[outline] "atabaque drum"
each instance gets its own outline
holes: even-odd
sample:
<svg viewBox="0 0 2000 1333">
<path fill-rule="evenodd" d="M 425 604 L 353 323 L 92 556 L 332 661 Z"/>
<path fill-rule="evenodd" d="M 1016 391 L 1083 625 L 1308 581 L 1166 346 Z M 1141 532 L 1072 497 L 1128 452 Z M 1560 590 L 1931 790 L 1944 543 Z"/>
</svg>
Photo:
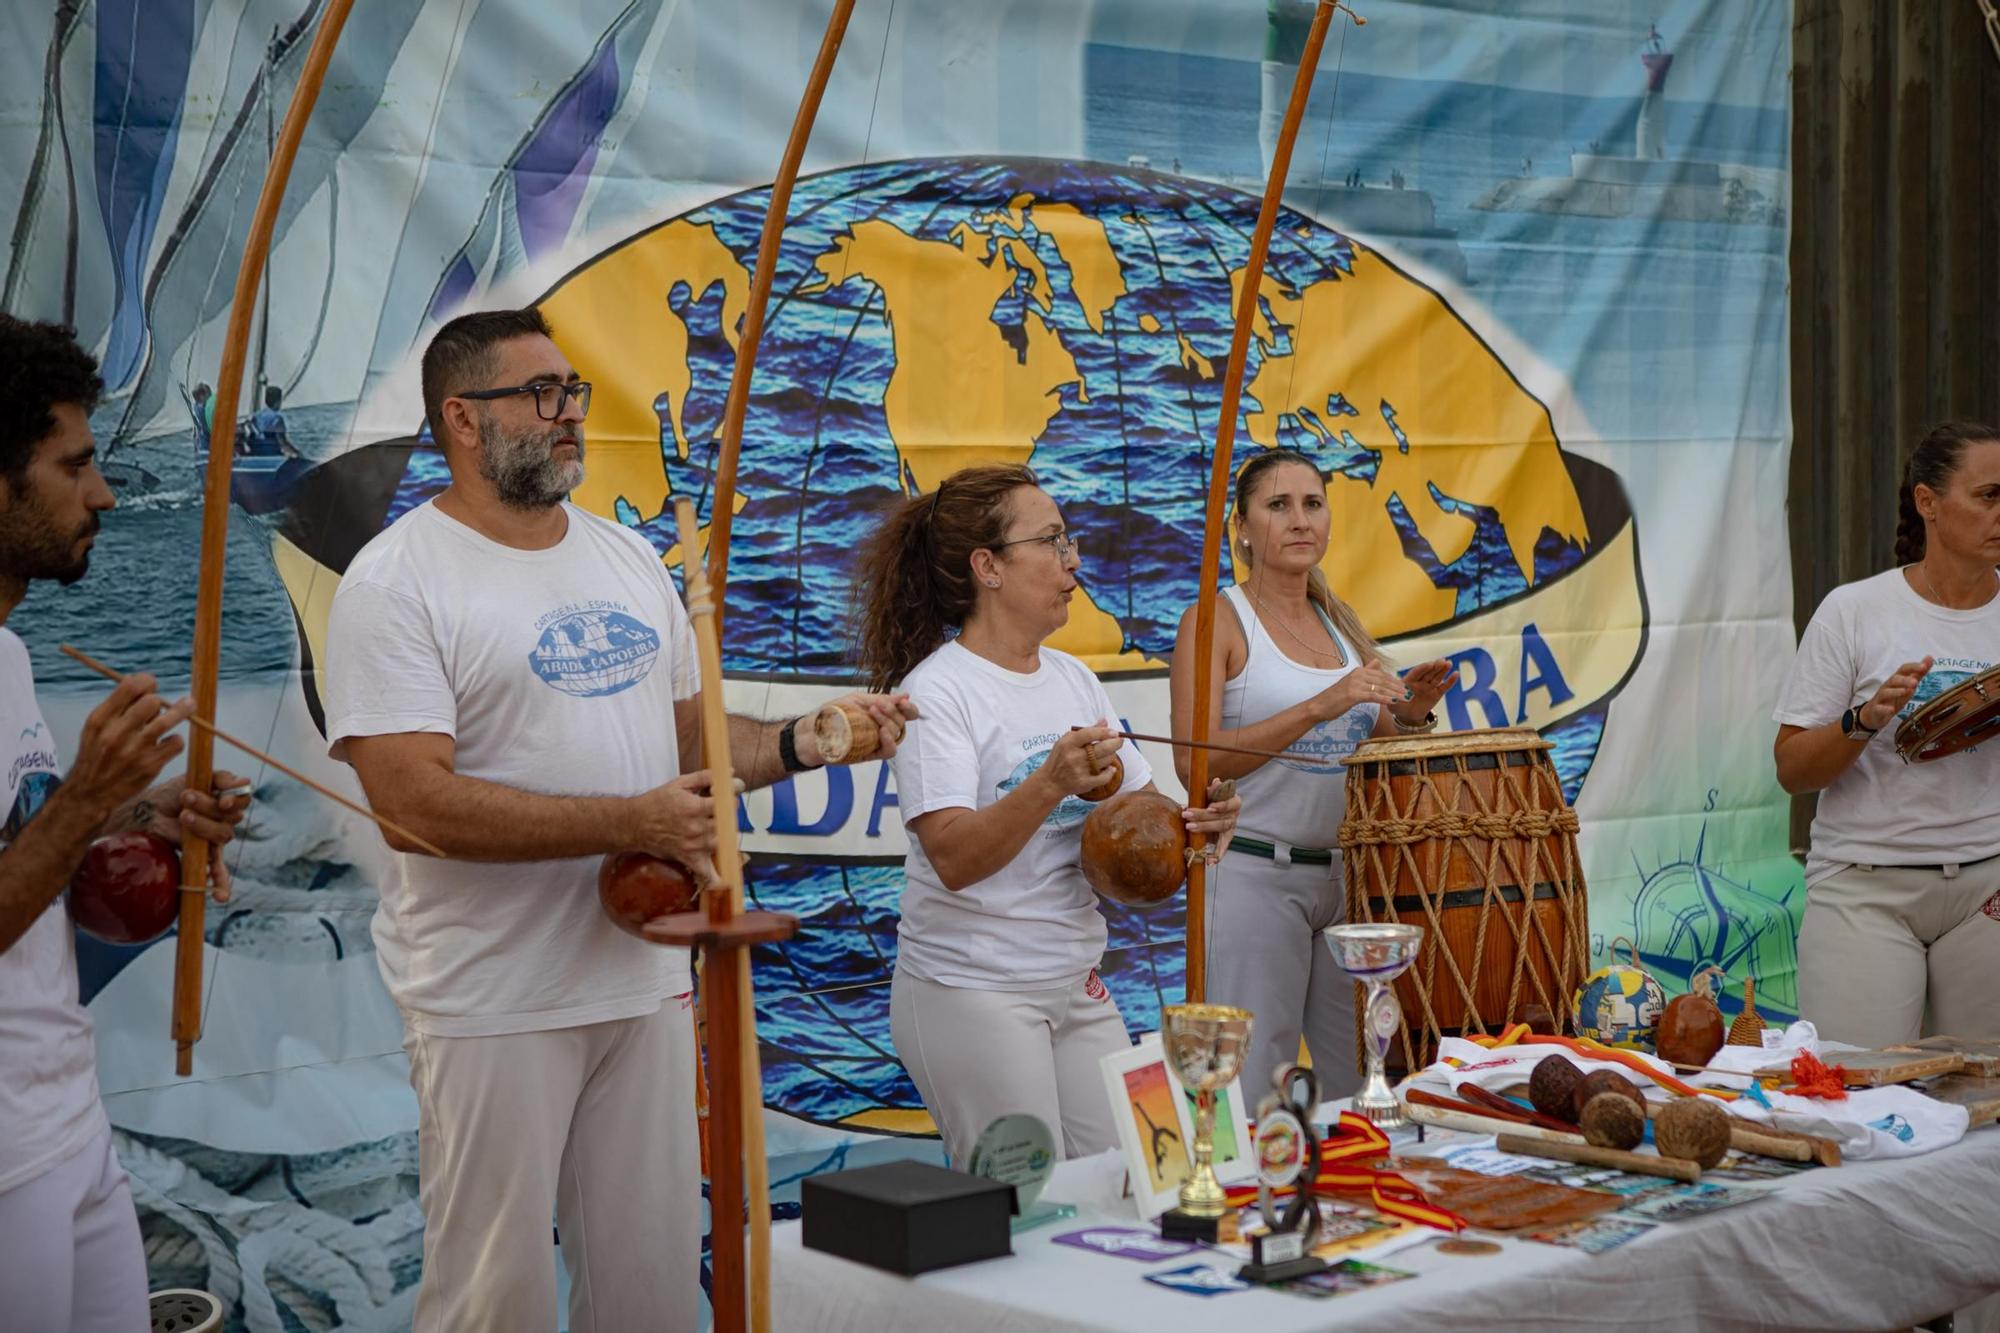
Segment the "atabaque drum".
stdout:
<svg viewBox="0 0 2000 1333">
<path fill-rule="evenodd" d="M 1495 1034 L 1536 1006 L 1562 1016 L 1589 969 L 1587 894 L 1576 847 L 1577 817 L 1565 799 L 1545 740 L 1528 728 L 1365 739 L 1347 759 L 1346 814 L 1338 836 L 1344 859 L 1349 921 L 1417 924 L 1426 930 L 1418 959 L 1396 984 L 1402 1011 L 1401 1051 L 1407 1070 L 1429 1065 L 1443 1036 Z"/>
<path fill-rule="evenodd" d="M 1926 762 L 1962 751 L 1990 739 L 2000 739 L 2000 665 L 1961 681 L 1943 691 L 1912 713 L 1897 729 L 1893 740 L 1900 756 L 1908 763 Z"/>
</svg>

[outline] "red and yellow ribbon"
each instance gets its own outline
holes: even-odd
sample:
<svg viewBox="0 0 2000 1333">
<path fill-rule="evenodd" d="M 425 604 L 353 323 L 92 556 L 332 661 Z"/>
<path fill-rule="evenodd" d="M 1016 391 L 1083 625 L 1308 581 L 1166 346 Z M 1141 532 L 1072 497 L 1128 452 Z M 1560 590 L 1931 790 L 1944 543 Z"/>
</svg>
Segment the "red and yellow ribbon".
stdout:
<svg viewBox="0 0 2000 1333">
<path fill-rule="evenodd" d="M 1430 1203 L 1422 1191 L 1397 1172 L 1362 1164 L 1387 1156 L 1392 1148 L 1383 1131 L 1353 1112 L 1342 1112 L 1335 1130 L 1321 1144 L 1321 1168 L 1312 1185 L 1316 1193 L 1366 1197 L 1379 1213 L 1454 1233 L 1464 1230 L 1468 1224 L 1465 1218 Z M 1231 1205 L 1240 1207 L 1256 1201 L 1258 1191 L 1253 1187 L 1237 1187 L 1226 1191 Z M 1274 1191 L 1281 1195 L 1294 1192 L 1295 1186 Z"/>
<path fill-rule="evenodd" d="M 1633 1053 L 1589 1038 L 1572 1038 L 1549 1034 L 1533 1034 L 1526 1023 L 1518 1023 L 1505 1028 L 1498 1036 L 1473 1036 L 1465 1039 L 1488 1049 L 1499 1049 L 1531 1040 L 1533 1044 L 1549 1044 L 1561 1046 L 1585 1058 L 1616 1063 L 1671 1091 L 1687 1096 L 1705 1095 L 1726 1101 L 1736 1100 L 1742 1093 L 1729 1090 L 1697 1087 L 1658 1070 Z"/>
</svg>

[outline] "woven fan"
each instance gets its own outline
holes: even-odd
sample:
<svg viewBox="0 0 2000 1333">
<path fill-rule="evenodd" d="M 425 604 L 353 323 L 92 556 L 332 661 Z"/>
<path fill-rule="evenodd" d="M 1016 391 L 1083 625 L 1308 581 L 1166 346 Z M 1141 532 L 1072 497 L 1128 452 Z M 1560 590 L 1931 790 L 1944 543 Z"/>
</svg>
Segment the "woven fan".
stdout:
<svg viewBox="0 0 2000 1333">
<path fill-rule="evenodd" d="M 1766 1026 L 1756 1010 L 1754 1000 L 1754 978 L 1746 978 L 1744 989 L 1744 1001 L 1742 1009 L 1731 1025 L 1725 1043 L 1734 1046 L 1762 1046 L 1761 1036 Z"/>
</svg>

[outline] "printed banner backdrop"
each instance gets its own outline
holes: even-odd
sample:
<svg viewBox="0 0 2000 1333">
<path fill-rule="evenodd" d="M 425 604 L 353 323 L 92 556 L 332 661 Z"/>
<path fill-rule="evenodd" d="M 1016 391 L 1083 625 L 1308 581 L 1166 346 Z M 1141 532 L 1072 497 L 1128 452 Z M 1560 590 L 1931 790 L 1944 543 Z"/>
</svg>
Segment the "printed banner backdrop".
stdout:
<svg viewBox="0 0 2000 1333">
<path fill-rule="evenodd" d="M 1447 655 L 1459 673 L 1442 711 L 1450 729 L 1523 724 L 1544 734 L 1580 816 L 1595 962 L 1622 936 L 1670 991 L 1708 984 L 1732 1014 L 1750 977 L 1766 1017 L 1790 1016 L 1801 885 L 1771 764 L 1769 711 L 1792 646 L 1785 522 L 1789 4 L 1675 0 L 1651 12 L 1589 0 L 1376 0 L 1329 38 L 1261 293 L 1238 449 L 1300 448 L 1324 469 L 1334 522 L 1327 574 L 1401 664 Z M 1031 462 L 1084 542 L 1083 590 L 1055 644 L 1091 662 L 1134 727 L 1166 731 L 1165 669 L 1179 615 L 1197 594 L 1203 501 L 1237 277 L 1310 6 L 1289 0 L 1028 0 L 1001 6 L 862 0 L 826 98 L 788 221 L 744 439 L 726 655 L 733 709 L 792 715 L 844 688 L 850 554 L 882 505 L 978 460 Z M 231 524 L 220 724 L 350 791 L 352 775 L 323 758 L 317 673 L 328 601 L 359 545 L 447 480 L 421 426 L 415 359 L 439 322 L 476 307 L 539 302 L 596 392 L 582 505 L 644 532 L 678 571 L 668 497 L 694 495 L 707 522 L 715 439 L 769 184 L 828 4 L 579 0 L 562 15 L 491 1 L 381 0 L 348 30 L 297 163 L 272 256 L 255 379 L 278 389 L 304 465 L 246 480 Z M 76 324 L 112 390 L 95 422 L 119 496 L 85 583 L 35 589 L 14 617 L 65 755 L 101 689 L 55 647 L 185 678 L 200 512 L 195 386 L 215 379 L 229 293 L 270 140 L 322 7 L 314 0 L 99 0 L 74 8 L 15 4 L 0 144 L 10 225 L 4 308 Z M 232 904 L 209 915 L 205 1032 L 192 1081 L 172 1077 L 167 1021 L 172 948 L 77 945 L 107 1100 L 138 1198 L 156 1285 L 208 1286 L 252 1329 L 407 1326 L 420 1262 L 413 1094 L 367 926 L 385 850 L 370 826 L 254 764 L 258 798 Z M 801 940 L 755 957 L 775 1181 L 784 1200 L 808 1172 L 937 1148 L 887 1033 L 903 832 L 884 765 L 804 775 L 742 802 L 755 899 L 805 919 Z M 1111 916 L 1104 974 L 1136 1034 L 1182 991 L 1179 909 Z"/>
</svg>

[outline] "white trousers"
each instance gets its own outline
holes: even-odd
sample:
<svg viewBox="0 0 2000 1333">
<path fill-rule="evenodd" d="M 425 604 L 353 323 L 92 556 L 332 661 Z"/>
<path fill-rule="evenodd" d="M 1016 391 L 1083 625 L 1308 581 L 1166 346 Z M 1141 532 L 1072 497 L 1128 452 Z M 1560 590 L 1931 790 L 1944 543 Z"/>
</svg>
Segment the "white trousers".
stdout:
<svg viewBox="0 0 2000 1333">
<path fill-rule="evenodd" d="M 150 1325 L 146 1263 L 128 1179 L 113 1150 L 108 1126 L 43 1174 L 0 1194 L 0 1327 L 54 1333 L 142 1333 Z"/>
<path fill-rule="evenodd" d="M 1033 1114 L 1059 1134 L 1066 1157 L 1086 1156 L 1118 1147 L 1117 1129 L 1099 1063 L 1106 1053 L 1130 1047 L 1131 1041 L 1116 1003 L 1094 970 L 1071 985 L 1033 991 L 990 991 L 948 986 L 924 980 L 898 967 L 891 988 L 892 1040 L 940 1131 L 952 1163 L 963 1168 L 979 1135 L 998 1117 L 1012 1113 Z"/>
<path fill-rule="evenodd" d="M 1938 868 L 1851 866 L 1814 885 L 1809 891 L 1798 943 L 1800 1010 L 1825 1038 L 1873 1048 L 1910 1041 L 1927 1034 L 1986 1039 L 2000 1038 L 2000 857 L 1967 866 Z"/>
<path fill-rule="evenodd" d="M 1341 861 L 1326 865 L 1284 863 L 1232 850 L 1209 872 L 1206 998 L 1211 1002 L 1245 1008 L 1253 1014 L 1252 1041 L 1241 1076 L 1247 1104 L 1253 1111 L 1281 1066 L 1297 1062 L 1302 1033 L 1323 1099 L 1345 1097 L 1359 1089 L 1361 1080 L 1356 1068 L 1355 982 L 1339 968 L 1319 931 L 1344 920 L 1345 898 Z"/>
<path fill-rule="evenodd" d="M 485 1037 L 406 1036 L 419 1107 L 420 1200 L 425 1219 L 422 1270 L 413 1326 L 416 1333 L 546 1333 L 557 1326 L 552 1215 L 571 1283 L 570 1333 L 626 1333 L 630 1330 L 693 1330 L 698 1326 L 702 1199 L 693 1088 L 695 1049 L 689 998 L 680 996 L 649 1016 L 569 1028 Z"/>
</svg>

